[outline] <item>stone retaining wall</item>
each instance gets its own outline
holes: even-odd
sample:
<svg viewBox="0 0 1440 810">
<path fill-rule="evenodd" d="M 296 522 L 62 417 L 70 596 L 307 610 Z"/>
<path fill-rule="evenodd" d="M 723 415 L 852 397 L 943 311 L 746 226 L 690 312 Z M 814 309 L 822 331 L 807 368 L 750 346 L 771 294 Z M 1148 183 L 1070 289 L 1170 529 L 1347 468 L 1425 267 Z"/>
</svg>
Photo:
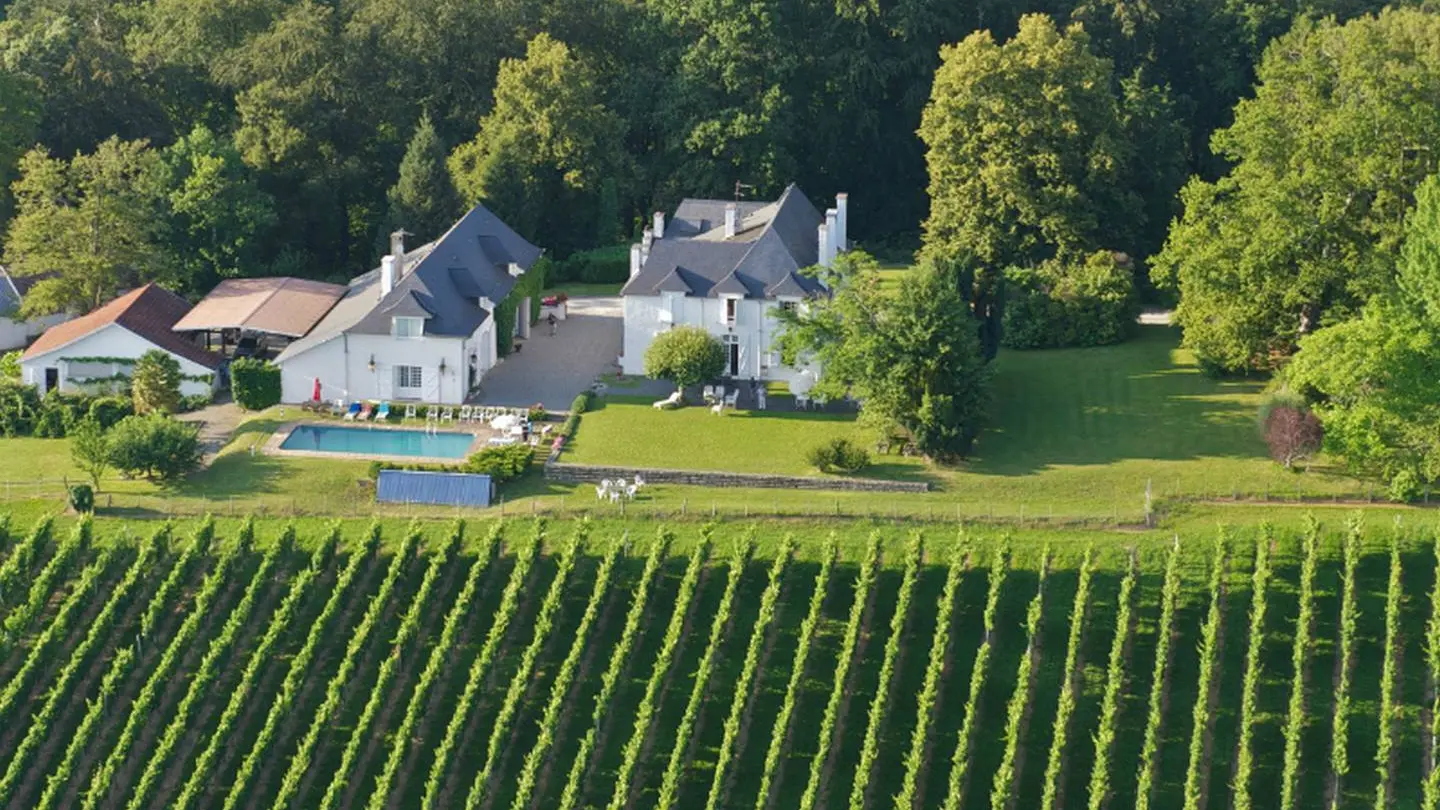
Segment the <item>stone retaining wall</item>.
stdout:
<svg viewBox="0 0 1440 810">
<path fill-rule="evenodd" d="M 670 484 L 725 488 L 764 488 L 885 492 L 927 492 L 930 486 L 924 482 L 909 482 L 841 477 L 806 477 L 682 470 L 637 468 L 560 463 L 552 461 L 545 464 L 545 476 L 547 480 L 568 483 L 597 483 L 604 479 L 634 478 L 638 473 L 647 484 Z"/>
</svg>

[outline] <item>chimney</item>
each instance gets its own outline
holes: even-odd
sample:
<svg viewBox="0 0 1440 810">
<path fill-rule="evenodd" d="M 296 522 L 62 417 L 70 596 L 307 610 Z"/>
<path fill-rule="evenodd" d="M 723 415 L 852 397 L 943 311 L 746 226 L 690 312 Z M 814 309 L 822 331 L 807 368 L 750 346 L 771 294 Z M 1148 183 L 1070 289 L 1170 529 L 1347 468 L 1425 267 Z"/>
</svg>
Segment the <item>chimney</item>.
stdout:
<svg viewBox="0 0 1440 810">
<path fill-rule="evenodd" d="M 642 264 L 640 243 L 630 245 L 630 277 L 633 278 L 640 272 Z"/>
<path fill-rule="evenodd" d="M 665 215 L 663 211 L 656 211 L 653 215 L 653 231 L 655 239 L 663 239 L 665 228 Z"/>
<path fill-rule="evenodd" d="M 817 264 L 826 267 L 830 266 L 829 255 L 829 235 L 826 223 L 821 223 L 818 227 L 817 258 Z"/>
<path fill-rule="evenodd" d="M 836 194 L 837 225 L 838 229 L 836 241 L 837 251 L 842 252 L 849 250 L 848 231 L 848 193 L 843 193 Z"/>
<path fill-rule="evenodd" d="M 508 266 L 508 271 L 511 276 L 517 278 L 524 274 L 524 269 L 518 263 L 510 262 Z"/>
<path fill-rule="evenodd" d="M 495 308 L 493 300 L 486 296 L 482 296 L 478 298 L 478 303 L 481 308 L 487 311 L 493 312 Z"/>
<path fill-rule="evenodd" d="M 727 239 L 735 236 L 738 230 L 738 209 L 736 203 L 727 203 L 725 210 L 724 219 L 725 236 Z"/>
<path fill-rule="evenodd" d="M 826 211 L 827 239 L 826 245 L 828 252 L 829 261 L 833 261 L 839 252 L 839 243 L 838 239 L 841 233 L 838 224 L 838 210 L 833 208 Z"/>
<path fill-rule="evenodd" d="M 649 252 L 654 239 L 653 231 L 649 227 L 645 227 L 642 233 L 641 248 L 641 264 L 645 263 L 648 259 Z"/>
<path fill-rule="evenodd" d="M 387 255 L 381 259 L 380 278 L 380 296 L 382 299 L 390 294 L 394 287 L 395 281 L 397 258 L 392 255 Z"/>
</svg>

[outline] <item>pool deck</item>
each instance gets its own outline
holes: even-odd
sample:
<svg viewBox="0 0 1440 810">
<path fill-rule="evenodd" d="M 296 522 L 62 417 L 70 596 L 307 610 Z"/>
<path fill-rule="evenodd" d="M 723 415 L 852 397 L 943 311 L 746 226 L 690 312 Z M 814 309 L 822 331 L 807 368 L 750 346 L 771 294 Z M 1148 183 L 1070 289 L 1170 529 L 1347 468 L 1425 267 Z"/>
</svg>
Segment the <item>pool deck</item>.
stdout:
<svg viewBox="0 0 1440 810">
<path fill-rule="evenodd" d="M 270 436 L 261 449 L 262 454 L 274 456 L 371 461 L 400 461 L 419 464 L 452 465 L 462 465 L 470 455 L 487 447 L 489 438 L 496 433 L 487 426 L 473 424 L 469 430 L 438 430 L 434 432 L 473 436 L 473 440 L 464 457 L 459 458 L 304 450 L 286 449 L 281 446 L 287 440 L 294 429 L 302 425 L 333 428 L 368 428 L 372 430 L 400 430 L 414 432 L 424 432 L 424 428 L 411 425 L 394 425 L 369 422 L 339 423 L 332 421 L 296 421 L 283 424 Z"/>
</svg>

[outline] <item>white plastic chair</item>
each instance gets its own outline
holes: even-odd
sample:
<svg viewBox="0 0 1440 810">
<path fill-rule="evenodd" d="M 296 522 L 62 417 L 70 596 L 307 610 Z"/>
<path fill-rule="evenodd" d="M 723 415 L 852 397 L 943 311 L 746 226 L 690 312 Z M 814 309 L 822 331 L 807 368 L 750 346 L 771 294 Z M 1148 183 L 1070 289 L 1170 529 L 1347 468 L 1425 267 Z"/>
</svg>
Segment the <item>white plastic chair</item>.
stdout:
<svg viewBox="0 0 1440 810">
<path fill-rule="evenodd" d="M 627 486 L 627 481 L 623 478 L 619 478 L 614 481 L 614 488 L 618 490 L 624 490 Z"/>
<path fill-rule="evenodd" d="M 635 499 L 638 488 L 636 485 L 632 485 L 626 488 L 626 496 L 630 501 Z"/>
<path fill-rule="evenodd" d="M 459 420 L 462 422 L 469 422 L 472 417 L 472 407 L 467 405 L 461 407 L 459 413 Z"/>
<path fill-rule="evenodd" d="M 609 492 L 608 488 L 600 485 L 596 485 L 595 488 L 597 500 L 603 500 Z"/>
<path fill-rule="evenodd" d="M 710 408 L 710 412 L 714 415 L 721 415 L 725 406 L 723 399 L 722 401 L 718 402 Z"/>
<path fill-rule="evenodd" d="M 740 392 L 738 388 L 726 394 L 723 399 L 724 404 L 732 409 L 738 408 L 738 399 Z"/>
<path fill-rule="evenodd" d="M 645 483 L 640 475 L 637 474 L 634 478 L 633 483 L 634 487 L 644 487 Z"/>
<path fill-rule="evenodd" d="M 622 494 L 619 490 L 610 490 L 609 493 L 610 501 L 612 504 L 617 503 L 620 501 Z"/>
<path fill-rule="evenodd" d="M 417 415 L 417 407 L 413 404 L 409 404 L 405 406 L 404 417 L 406 419 L 414 419 Z"/>
<path fill-rule="evenodd" d="M 613 482 L 609 478 L 601 480 L 601 487 L 608 490 L 612 487 Z"/>
<path fill-rule="evenodd" d="M 442 410 L 440 417 L 440 422 L 446 422 L 453 421 L 454 417 L 454 407 L 447 407 Z"/>
</svg>

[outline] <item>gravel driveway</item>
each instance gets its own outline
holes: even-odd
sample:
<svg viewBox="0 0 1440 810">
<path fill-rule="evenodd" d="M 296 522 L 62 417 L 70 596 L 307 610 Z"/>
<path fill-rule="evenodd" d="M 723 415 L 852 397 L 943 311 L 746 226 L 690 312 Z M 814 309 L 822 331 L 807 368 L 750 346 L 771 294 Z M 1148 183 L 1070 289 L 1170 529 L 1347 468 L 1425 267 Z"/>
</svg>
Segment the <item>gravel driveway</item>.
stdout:
<svg viewBox="0 0 1440 810">
<path fill-rule="evenodd" d="M 568 410 L 574 397 L 589 386 L 603 373 L 618 370 L 616 364 L 623 342 L 623 307 L 619 296 L 573 298 L 568 301 L 568 318 L 558 323 L 556 336 L 551 336 L 546 322 L 542 320 L 531 329 L 531 336 L 519 353 L 513 353 L 484 377 L 479 394 L 471 398 L 472 403 L 517 407 L 542 403 L 547 410 Z"/>
</svg>

